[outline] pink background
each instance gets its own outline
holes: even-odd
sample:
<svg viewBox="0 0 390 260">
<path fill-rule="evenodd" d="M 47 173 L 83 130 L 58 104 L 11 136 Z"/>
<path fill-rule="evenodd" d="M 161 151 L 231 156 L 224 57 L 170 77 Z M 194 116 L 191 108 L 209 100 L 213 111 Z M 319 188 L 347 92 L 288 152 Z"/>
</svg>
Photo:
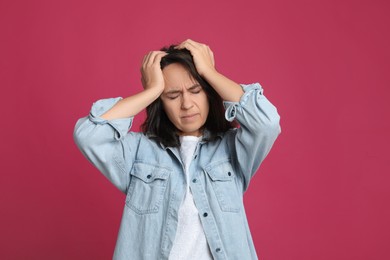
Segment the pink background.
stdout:
<svg viewBox="0 0 390 260">
<path fill-rule="evenodd" d="M 282 133 L 244 196 L 248 217 L 259 258 L 264 260 L 361 259 L 390 259 L 390 224 L 389 107 L 390 67 L 389 2 L 377 0 L 355 1 L 339 0 L 317 1 L 302 0 L 250 1 L 123 1 L 44 0 L 26 1 L 0 1 L 0 73 L 2 121 L 1 125 L 0 224 L 0 259 L 111 259 L 124 203 L 124 195 L 114 188 L 78 151 L 72 139 L 73 128 L 77 119 L 88 114 L 92 102 L 101 98 L 131 95 L 141 90 L 139 67 L 143 56 L 148 51 L 189 38 L 208 44 L 214 52 L 218 70 L 239 83 L 259 82 L 264 86 L 266 96 L 276 105 L 281 116 Z M 133 130 L 137 130 L 144 117 L 143 113 L 136 120 Z"/>
</svg>

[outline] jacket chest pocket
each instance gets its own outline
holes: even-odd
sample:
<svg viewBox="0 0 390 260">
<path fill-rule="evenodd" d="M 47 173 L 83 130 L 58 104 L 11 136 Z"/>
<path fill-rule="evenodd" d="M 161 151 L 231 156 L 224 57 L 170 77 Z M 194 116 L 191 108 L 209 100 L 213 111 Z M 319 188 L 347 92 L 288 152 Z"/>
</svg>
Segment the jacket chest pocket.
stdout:
<svg viewBox="0 0 390 260">
<path fill-rule="evenodd" d="M 222 211 L 231 212 L 239 212 L 241 207 L 242 198 L 242 194 L 239 193 L 237 188 L 236 181 L 235 173 L 229 160 L 221 162 L 213 163 L 206 167 L 206 171 L 210 177 L 212 186 L 213 188 L 219 204 Z"/>
<path fill-rule="evenodd" d="M 168 178 L 170 174 L 170 170 L 157 166 L 148 164 L 140 163 L 135 163 L 130 173 L 131 175 L 131 179 L 130 184 L 126 198 L 126 205 L 134 211 L 139 214 L 143 214 L 156 213 L 158 212 L 163 200 L 165 191 L 167 186 Z"/>
</svg>

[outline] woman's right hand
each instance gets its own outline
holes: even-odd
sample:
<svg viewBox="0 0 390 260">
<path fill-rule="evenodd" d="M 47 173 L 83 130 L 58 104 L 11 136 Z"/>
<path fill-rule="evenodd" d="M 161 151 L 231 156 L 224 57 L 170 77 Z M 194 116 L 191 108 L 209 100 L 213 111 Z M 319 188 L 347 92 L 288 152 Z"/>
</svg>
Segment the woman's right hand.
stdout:
<svg viewBox="0 0 390 260">
<path fill-rule="evenodd" d="M 164 89 L 164 79 L 162 71 L 160 66 L 161 58 L 168 54 L 167 53 L 162 51 L 152 51 L 145 55 L 142 63 L 141 72 L 142 76 L 141 80 L 144 90 L 154 88 L 160 89 L 161 93 Z"/>
</svg>

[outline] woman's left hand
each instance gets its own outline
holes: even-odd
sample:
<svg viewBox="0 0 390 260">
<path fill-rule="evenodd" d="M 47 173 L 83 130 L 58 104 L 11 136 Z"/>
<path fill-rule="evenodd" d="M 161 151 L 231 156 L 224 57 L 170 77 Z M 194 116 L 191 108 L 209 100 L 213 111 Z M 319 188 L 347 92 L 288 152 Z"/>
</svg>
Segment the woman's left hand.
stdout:
<svg viewBox="0 0 390 260">
<path fill-rule="evenodd" d="M 206 44 L 199 43 L 194 41 L 190 39 L 187 39 L 181 43 L 175 48 L 180 49 L 185 49 L 189 50 L 193 57 L 194 62 L 197 70 L 199 74 L 204 78 L 206 74 L 210 72 L 214 72 L 215 70 L 215 65 L 213 52 L 211 50 Z"/>
</svg>

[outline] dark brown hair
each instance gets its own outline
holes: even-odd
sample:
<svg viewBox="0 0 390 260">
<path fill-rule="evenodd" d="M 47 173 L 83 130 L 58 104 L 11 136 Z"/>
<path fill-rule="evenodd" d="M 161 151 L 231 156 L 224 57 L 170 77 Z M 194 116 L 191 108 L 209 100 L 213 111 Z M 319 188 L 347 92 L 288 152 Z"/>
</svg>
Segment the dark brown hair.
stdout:
<svg viewBox="0 0 390 260">
<path fill-rule="evenodd" d="M 191 53 L 185 49 L 175 49 L 176 44 L 163 48 L 160 50 L 169 53 L 161 59 L 161 70 L 173 63 L 177 63 L 182 65 L 197 82 L 201 85 L 207 96 L 209 105 L 209 111 L 207 119 L 203 127 L 203 130 L 208 130 L 209 134 L 207 141 L 213 141 L 219 133 L 223 133 L 236 126 L 236 124 L 232 122 L 228 122 L 225 118 L 225 111 L 223 107 L 223 102 L 221 98 L 208 82 L 200 76 L 196 69 Z M 175 147 L 179 147 L 180 145 L 179 139 L 177 134 L 178 130 L 169 119 L 164 110 L 160 96 L 146 108 L 147 116 L 144 122 L 141 126 L 143 133 L 149 137 L 161 143 L 166 146 Z"/>
</svg>

